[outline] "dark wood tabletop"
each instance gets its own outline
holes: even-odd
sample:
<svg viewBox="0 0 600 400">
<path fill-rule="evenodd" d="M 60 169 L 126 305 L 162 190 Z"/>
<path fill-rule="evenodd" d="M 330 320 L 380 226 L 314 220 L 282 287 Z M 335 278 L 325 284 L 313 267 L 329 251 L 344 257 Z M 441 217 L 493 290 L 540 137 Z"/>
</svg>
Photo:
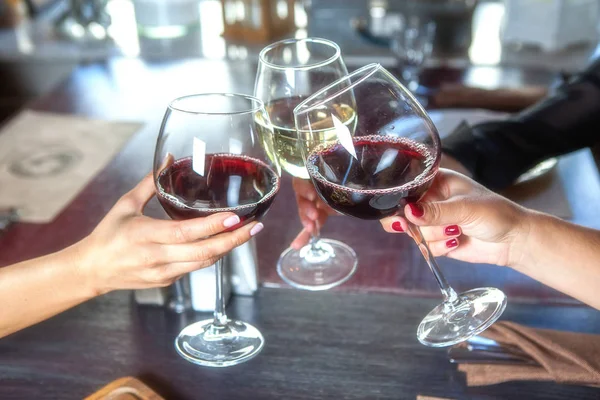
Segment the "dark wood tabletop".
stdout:
<svg viewBox="0 0 600 400">
<path fill-rule="evenodd" d="M 86 303 L 40 324 L 0 340 L 0 398 L 4 400 L 43 399 L 80 399 L 121 376 L 136 376 L 169 400 L 214 399 L 415 399 L 417 394 L 453 399 L 599 399 L 600 389 L 547 383 L 515 382 L 485 387 L 467 387 L 463 376 L 446 359 L 445 350 L 424 347 L 418 343 L 415 333 L 419 321 L 438 301 L 389 294 L 324 292 L 313 293 L 286 289 L 262 288 L 255 297 L 235 297 L 228 307 L 229 315 L 252 323 L 263 332 L 266 344 L 261 354 L 245 364 L 221 369 L 202 368 L 187 362 L 175 353 L 173 341 L 179 330 L 190 323 L 210 316 L 194 313 L 179 316 L 161 308 L 135 305 L 127 292 L 113 293 Z M 600 327 L 600 313 L 583 307 L 569 306 L 544 307 L 510 304 L 503 318 L 533 326 L 596 332 Z"/>
<path fill-rule="evenodd" d="M 277 258 L 300 229 L 289 177 L 284 175 L 280 193 L 265 221 L 266 228 L 257 238 L 261 282 L 271 287 L 261 288 L 256 298 L 234 298 L 229 308 L 232 315 L 256 324 L 268 340 L 263 354 L 245 365 L 219 370 L 201 369 L 178 358 L 171 343 L 180 328 L 202 316 L 194 313 L 181 318 L 161 309 L 139 307 L 131 303 L 129 292 L 115 293 L 95 300 L 0 341 L 0 399 L 80 398 L 112 380 L 125 375 L 137 375 L 169 399 L 356 398 L 415 398 L 416 393 L 452 398 L 571 398 L 592 399 L 600 396 L 596 389 L 551 384 L 513 383 L 487 388 L 466 388 L 462 377 L 446 361 L 443 350 L 429 349 L 418 344 L 414 333 L 419 320 L 441 299 L 436 284 L 414 244 L 405 236 L 385 234 L 377 223 L 340 217 L 332 218 L 323 229 L 324 236 L 342 240 L 352 246 L 359 256 L 358 272 L 348 283 L 328 293 L 305 293 L 271 286 L 285 286 L 274 271 Z M 204 60 L 147 63 L 137 59 L 121 59 L 81 66 L 56 90 L 28 105 L 30 109 L 112 120 L 142 121 L 146 124 L 55 220 L 48 224 L 16 224 L 0 238 L 0 266 L 59 250 L 87 235 L 117 200 L 150 170 L 159 125 L 170 98 L 195 92 L 224 91 L 251 93 L 256 69 L 253 63 Z M 504 318 L 531 325 L 600 333 L 600 314 L 512 270 L 489 266 L 475 266 L 440 260 L 450 282 L 459 290 L 482 286 L 498 286 L 509 295 L 509 308 Z M 598 172 L 586 151 L 563 159 L 560 171 L 576 221 L 600 228 Z M 146 211 L 148 215 L 167 218 L 155 200 Z"/>
</svg>

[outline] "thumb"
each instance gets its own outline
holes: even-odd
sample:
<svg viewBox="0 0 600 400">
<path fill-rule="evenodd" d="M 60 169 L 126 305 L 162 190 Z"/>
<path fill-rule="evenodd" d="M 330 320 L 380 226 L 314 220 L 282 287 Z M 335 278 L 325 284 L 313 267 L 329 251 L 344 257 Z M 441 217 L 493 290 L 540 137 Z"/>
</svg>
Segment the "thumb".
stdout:
<svg viewBox="0 0 600 400">
<path fill-rule="evenodd" d="M 129 198 L 133 207 L 135 211 L 141 213 L 146 205 L 152 198 L 155 194 L 155 190 L 156 191 L 154 182 L 153 173 L 149 173 L 130 191 L 123 197 Z"/>
<path fill-rule="evenodd" d="M 141 213 L 147 204 L 155 194 L 154 174 L 151 172 L 144 177 L 133 189 L 124 196 L 132 201 L 135 212 Z M 157 175 L 161 173 L 166 168 L 172 165 L 174 161 L 174 156 L 168 152 L 157 171 Z"/>
<path fill-rule="evenodd" d="M 409 203 L 404 207 L 405 216 L 409 221 L 418 226 L 439 226 L 455 224 L 456 225 L 466 225 L 472 221 L 476 211 L 477 206 L 463 198 L 455 198 L 445 201 L 439 201 L 415 203 Z"/>
</svg>

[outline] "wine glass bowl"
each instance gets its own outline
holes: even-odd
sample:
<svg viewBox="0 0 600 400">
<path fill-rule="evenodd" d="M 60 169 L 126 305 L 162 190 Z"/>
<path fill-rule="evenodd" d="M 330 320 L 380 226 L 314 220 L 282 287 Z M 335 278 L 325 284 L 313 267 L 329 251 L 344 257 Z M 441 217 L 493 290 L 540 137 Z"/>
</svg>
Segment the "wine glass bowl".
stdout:
<svg viewBox="0 0 600 400">
<path fill-rule="evenodd" d="M 260 53 L 254 92 L 255 96 L 263 100 L 274 130 L 273 145 L 273 152 L 269 154 L 284 170 L 297 179 L 309 179 L 299 145 L 299 137 L 294 124 L 293 109 L 310 95 L 347 74 L 347 69 L 342 59 L 339 47 L 329 40 L 316 38 L 282 40 L 265 47 Z M 357 265 L 356 253 L 348 246 L 338 241 L 320 238 L 318 225 L 308 245 L 299 250 L 290 248 L 284 251 L 278 260 L 277 269 L 278 273 L 283 280 L 292 286 L 307 290 L 324 290 L 341 284 L 349 279 L 355 272 Z M 354 111 L 351 103 L 343 104 L 339 103 L 341 121 L 352 130 L 354 129 Z M 322 142 L 326 142 L 332 138 L 332 129 L 321 129 L 317 135 Z"/>
<path fill-rule="evenodd" d="M 410 203 L 416 203 L 424 196 L 431 185 L 437 172 L 441 156 L 441 146 L 437 130 L 424 109 L 407 89 L 391 74 L 378 64 L 370 64 L 327 86 L 306 99 L 294 109 L 295 126 L 303 140 L 302 151 L 308 173 L 319 195 L 330 207 L 344 214 L 363 219 L 379 219 L 394 215 L 404 215 L 404 207 Z M 409 222 L 408 228 L 438 283 L 445 301 L 429 313 L 418 328 L 418 339 L 424 344 L 431 346 L 447 346 L 463 341 L 487 328 L 501 315 L 506 305 L 506 297 L 500 290 L 493 288 L 481 288 L 458 294 L 450 287 L 425 242 L 419 228 Z M 354 104 L 356 129 L 352 130 L 340 120 L 340 104 Z M 336 139 L 324 143 L 320 140 L 318 131 L 329 128 Z"/>
<path fill-rule="evenodd" d="M 234 212 L 239 218 L 239 223 L 225 230 L 230 231 L 262 218 L 268 210 L 280 187 L 278 164 L 266 154 L 272 151 L 273 131 L 262 101 L 251 96 L 237 94 L 208 93 L 181 97 L 171 102 L 164 116 L 157 141 L 154 160 L 154 176 L 158 200 L 171 219 L 180 220 L 203 217 L 222 212 Z M 241 363 L 257 355 L 265 343 L 260 332 L 251 324 L 226 318 L 223 290 L 223 267 L 220 259 L 215 265 L 216 279 L 216 304 L 213 318 L 195 323 L 183 329 L 175 341 L 175 348 L 184 359 L 203 366 L 224 367 Z"/>
<path fill-rule="evenodd" d="M 405 204 L 418 201 L 430 186 L 438 168 L 440 157 L 440 140 L 435 127 L 424 110 L 400 84 L 385 70 L 377 65 L 372 65 L 363 68 L 322 90 L 319 95 L 302 103 L 295 110 L 297 128 L 303 137 L 307 137 L 304 150 L 310 149 L 307 155 L 306 166 L 318 193 L 336 211 L 362 219 L 379 219 L 402 212 Z M 340 124 L 339 102 L 354 104 L 357 111 L 357 126 L 354 132 Z M 313 128 L 316 123 L 322 126 L 327 121 L 335 130 L 338 140 L 322 144 L 315 136 Z"/>
</svg>

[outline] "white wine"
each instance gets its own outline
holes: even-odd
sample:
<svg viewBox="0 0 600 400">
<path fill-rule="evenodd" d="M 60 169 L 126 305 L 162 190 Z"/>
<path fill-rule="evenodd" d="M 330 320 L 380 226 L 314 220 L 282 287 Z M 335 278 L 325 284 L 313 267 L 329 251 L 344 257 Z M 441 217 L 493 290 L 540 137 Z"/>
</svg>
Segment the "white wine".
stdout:
<svg viewBox="0 0 600 400">
<path fill-rule="evenodd" d="M 302 146 L 306 146 L 307 140 L 299 140 L 294 122 L 293 109 L 305 98 L 299 96 L 289 98 L 279 99 L 267 104 L 266 109 L 269 115 L 274 131 L 274 141 L 272 146 L 267 146 L 267 152 L 272 161 L 278 163 L 281 168 L 293 176 L 303 179 L 310 179 L 302 155 Z M 323 113 L 322 121 L 318 121 L 318 113 L 316 123 L 312 124 L 311 144 L 317 144 L 338 140 L 337 133 L 330 116 Z M 337 117 L 343 124 L 347 126 L 353 135 L 356 123 L 355 112 L 353 108 L 345 104 L 334 106 L 337 111 Z M 315 133 L 319 133 L 318 140 L 315 140 Z M 319 129 L 320 122 L 323 128 Z"/>
</svg>

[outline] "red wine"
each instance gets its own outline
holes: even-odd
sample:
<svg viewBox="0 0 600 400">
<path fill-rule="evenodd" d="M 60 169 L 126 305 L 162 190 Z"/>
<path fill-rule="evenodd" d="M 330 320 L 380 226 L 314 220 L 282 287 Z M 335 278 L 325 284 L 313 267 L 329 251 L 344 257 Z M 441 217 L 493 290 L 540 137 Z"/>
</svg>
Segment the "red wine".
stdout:
<svg viewBox="0 0 600 400">
<path fill-rule="evenodd" d="M 213 154 L 205 156 L 205 175 L 201 176 L 192 169 L 192 158 L 188 157 L 177 160 L 170 166 L 162 171 L 157 178 L 158 199 L 164 209 L 171 218 L 177 220 L 188 219 L 207 216 L 219 212 L 233 212 L 240 217 L 241 223 L 227 230 L 232 230 L 248 222 L 259 219 L 267 212 L 280 186 L 279 177 L 268 165 L 261 161 L 247 156 L 228 154 Z"/>
<path fill-rule="evenodd" d="M 437 170 L 438 158 L 428 147 L 406 138 L 374 135 L 353 137 L 356 159 L 339 142 L 317 146 L 309 155 L 307 162 L 307 169 L 320 196 L 333 208 L 342 213 L 363 219 L 380 219 L 394 214 L 403 209 L 405 204 L 418 201 L 428 189 Z"/>
</svg>

